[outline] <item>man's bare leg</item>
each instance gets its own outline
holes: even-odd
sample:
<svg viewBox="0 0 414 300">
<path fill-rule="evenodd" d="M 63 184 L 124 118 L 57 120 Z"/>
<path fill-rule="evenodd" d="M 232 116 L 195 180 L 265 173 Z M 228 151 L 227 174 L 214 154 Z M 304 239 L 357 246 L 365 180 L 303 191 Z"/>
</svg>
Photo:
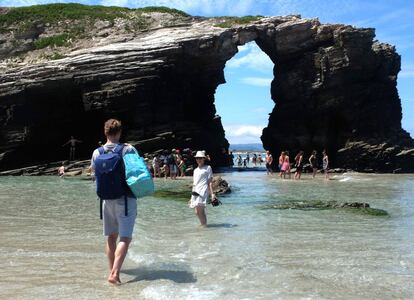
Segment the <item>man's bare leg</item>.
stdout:
<svg viewBox="0 0 414 300">
<path fill-rule="evenodd" d="M 131 238 L 121 237 L 119 242 L 117 246 L 116 247 L 113 266 L 110 274 L 108 278 L 108 281 L 113 284 L 120 284 L 121 282 L 119 276 L 120 270 L 121 268 L 127 253 L 129 245 L 131 241 Z"/>
<path fill-rule="evenodd" d="M 107 239 L 105 250 L 108 259 L 109 267 L 109 271 L 111 272 L 112 270 L 115 258 L 116 242 L 117 242 L 118 234 L 116 233 L 112 233 L 114 234 L 109 235 Z"/>
</svg>

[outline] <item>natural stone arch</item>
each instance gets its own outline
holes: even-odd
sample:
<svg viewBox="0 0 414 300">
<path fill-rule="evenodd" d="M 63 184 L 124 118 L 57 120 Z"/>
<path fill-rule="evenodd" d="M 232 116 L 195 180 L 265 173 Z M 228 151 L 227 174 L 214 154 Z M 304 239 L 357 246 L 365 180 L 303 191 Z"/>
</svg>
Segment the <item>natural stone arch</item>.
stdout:
<svg viewBox="0 0 414 300">
<path fill-rule="evenodd" d="M 123 120 L 126 128 L 124 137 L 144 152 L 175 147 L 208 150 L 216 167 L 227 164 L 224 153 L 228 148 L 220 118 L 216 113 L 214 102 L 215 88 L 224 82 L 224 65 L 237 51 L 238 46 L 254 40 L 275 64 L 275 78 L 272 83 L 271 94 L 276 104 L 262 137 L 263 145 L 276 154 L 282 149 L 296 150 L 327 147 L 338 164 L 353 168 L 360 167 L 386 171 L 402 168 L 407 171 L 413 162 L 412 140 L 401 127 L 401 107 L 396 88 L 396 77 L 400 67 L 400 58 L 392 46 L 374 42 L 374 29 L 358 29 L 343 25 L 321 25 L 317 19 L 302 19 L 297 16 L 262 18 L 247 25 L 236 25 L 230 28 L 221 28 L 214 26 L 216 19 L 194 19 L 188 24 L 144 32 L 125 42 L 108 42 L 102 46 L 72 51 L 67 58 L 30 65 L 6 68 L 0 79 L 0 99 L 2 123 L 0 149 L 0 169 L 16 167 L 46 159 L 61 159 L 64 154 L 57 151 L 70 134 L 80 136 L 85 141 L 82 155 L 86 158 L 102 137 L 101 125 L 106 118 L 115 116 Z M 7 108 L 13 104 L 13 119 L 8 118 Z"/>
</svg>

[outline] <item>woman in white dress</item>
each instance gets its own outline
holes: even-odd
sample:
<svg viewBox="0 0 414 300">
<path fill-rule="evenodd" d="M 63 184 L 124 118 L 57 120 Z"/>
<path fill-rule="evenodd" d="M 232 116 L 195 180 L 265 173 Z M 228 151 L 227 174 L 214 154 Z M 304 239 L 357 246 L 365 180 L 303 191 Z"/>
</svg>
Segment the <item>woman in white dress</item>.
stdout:
<svg viewBox="0 0 414 300">
<path fill-rule="evenodd" d="M 193 175 L 193 182 L 192 195 L 189 204 L 190 208 L 194 208 L 196 214 L 200 221 L 200 225 L 203 227 L 207 227 L 207 219 L 205 209 L 208 199 L 209 194 L 213 200 L 215 197 L 212 186 L 213 173 L 211 167 L 205 164 L 206 155 L 204 151 L 197 151 L 195 156 L 198 167 L 194 170 Z"/>
</svg>

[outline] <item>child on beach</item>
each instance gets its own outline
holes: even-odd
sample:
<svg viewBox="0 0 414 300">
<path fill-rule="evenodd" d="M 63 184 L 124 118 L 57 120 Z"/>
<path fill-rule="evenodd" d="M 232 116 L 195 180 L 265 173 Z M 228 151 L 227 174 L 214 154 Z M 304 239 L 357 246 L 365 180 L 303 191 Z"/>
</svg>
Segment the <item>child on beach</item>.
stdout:
<svg viewBox="0 0 414 300">
<path fill-rule="evenodd" d="M 213 192 L 212 183 L 213 175 L 211 167 L 205 164 L 206 156 L 204 151 L 197 151 L 195 156 L 198 167 L 194 170 L 193 177 L 193 183 L 192 194 L 191 198 L 189 202 L 189 207 L 195 209 L 195 212 L 200 222 L 200 226 L 207 227 L 207 220 L 205 208 L 207 204 L 208 197 L 210 194 L 212 201 L 215 196 Z"/>
</svg>

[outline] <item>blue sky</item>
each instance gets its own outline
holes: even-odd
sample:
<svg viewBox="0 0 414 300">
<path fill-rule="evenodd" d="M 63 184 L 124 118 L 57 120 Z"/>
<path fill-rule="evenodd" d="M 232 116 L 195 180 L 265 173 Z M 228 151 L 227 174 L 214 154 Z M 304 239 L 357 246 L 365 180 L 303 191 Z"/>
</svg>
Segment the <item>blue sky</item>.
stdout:
<svg viewBox="0 0 414 300">
<path fill-rule="evenodd" d="M 260 0 L 138 0 L 82 0 L 77 2 L 85 4 L 97 4 L 115 6 L 135 7 L 152 6 L 166 6 L 182 10 L 192 15 L 213 16 L 232 15 L 236 16 L 247 15 L 259 15 L 272 16 L 294 14 L 299 14 L 306 18 L 318 17 L 322 23 L 342 23 L 349 24 L 359 27 L 371 27 L 376 28 L 376 38 L 382 42 L 386 42 L 396 46 L 398 52 L 402 57 L 402 68 L 398 78 L 398 89 L 401 100 L 403 112 L 402 126 L 414 137 L 414 1 L 410 0 Z M 266 55 L 260 51 L 253 42 L 241 48 L 240 52 L 227 63 L 225 73 L 227 83 L 218 87 L 216 94 L 216 103 L 218 114 L 220 114 L 230 143 L 260 142 L 261 129 L 267 124 L 268 115 L 274 106 L 270 96 L 270 83 L 273 65 Z M 0 0 L 0 6 L 23 6 L 56 2 L 75 2 L 74 1 L 24 0 Z"/>
</svg>

